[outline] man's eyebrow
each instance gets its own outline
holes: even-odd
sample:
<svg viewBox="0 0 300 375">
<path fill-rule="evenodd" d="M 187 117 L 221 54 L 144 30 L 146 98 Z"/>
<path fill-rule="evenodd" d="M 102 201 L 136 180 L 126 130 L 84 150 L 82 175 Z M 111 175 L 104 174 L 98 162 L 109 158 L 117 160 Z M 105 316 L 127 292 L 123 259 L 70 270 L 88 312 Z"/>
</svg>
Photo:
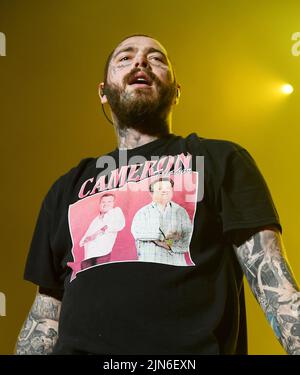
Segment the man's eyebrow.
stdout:
<svg viewBox="0 0 300 375">
<path fill-rule="evenodd" d="M 150 53 L 156 52 L 159 53 L 164 56 L 166 60 L 168 60 L 166 54 L 164 52 L 153 47 L 149 48 L 147 52 Z"/>
<path fill-rule="evenodd" d="M 133 47 L 127 47 L 120 50 L 114 54 L 113 59 L 114 59 L 120 54 L 124 52 L 133 52 L 137 49 Z M 168 59 L 165 53 L 162 51 L 153 47 L 150 47 L 147 51 L 147 53 L 152 53 L 154 52 L 159 53 L 164 56 L 164 57 L 168 62 Z"/>
<path fill-rule="evenodd" d="M 134 50 L 134 48 L 132 47 L 128 47 L 124 48 L 120 50 L 113 55 L 113 58 L 116 58 L 120 53 L 127 52 L 133 52 Z"/>
</svg>

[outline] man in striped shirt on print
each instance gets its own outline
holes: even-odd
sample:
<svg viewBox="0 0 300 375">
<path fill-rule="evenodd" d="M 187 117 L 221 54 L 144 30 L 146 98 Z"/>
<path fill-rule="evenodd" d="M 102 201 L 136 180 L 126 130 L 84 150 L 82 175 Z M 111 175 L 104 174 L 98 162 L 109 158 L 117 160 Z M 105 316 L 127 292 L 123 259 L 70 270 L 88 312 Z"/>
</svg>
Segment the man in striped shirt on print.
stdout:
<svg viewBox="0 0 300 375">
<path fill-rule="evenodd" d="M 184 266 L 187 265 L 185 255 L 189 250 L 189 245 L 193 227 L 187 211 L 180 205 L 172 201 L 174 181 L 166 177 L 161 177 L 150 184 L 149 188 L 152 199 L 152 202 L 138 210 L 133 219 L 131 231 L 135 239 L 138 256 L 139 260 L 143 261 L 161 263 Z"/>
</svg>

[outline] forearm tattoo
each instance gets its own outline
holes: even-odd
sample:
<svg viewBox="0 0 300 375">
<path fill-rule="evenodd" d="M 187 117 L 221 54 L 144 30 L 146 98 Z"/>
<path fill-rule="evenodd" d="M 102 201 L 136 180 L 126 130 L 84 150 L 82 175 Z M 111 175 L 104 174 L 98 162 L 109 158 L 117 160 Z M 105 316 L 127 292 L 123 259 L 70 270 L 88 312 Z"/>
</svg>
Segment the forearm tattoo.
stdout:
<svg viewBox="0 0 300 375">
<path fill-rule="evenodd" d="M 58 321 L 59 319 L 61 302 L 51 297 L 41 294 L 37 294 L 29 315 L 22 328 L 17 341 L 15 353 L 20 355 L 25 354 L 35 354 L 42 355 L 51 353 L 58 337 Z"/>
<path fill-rule="evenodd" d="M 257 233 L 239 247 L 234 246 L 239 261 L 255 297 L 261 306 L 270 324 L 278 339 L 288 354 L 296 354 L 300 355 L 300 295 L 298 287 L 284 255 L 284 248 L 281 239 L 280 234 L 272 230 L 264 230 Z"/>
</svg>

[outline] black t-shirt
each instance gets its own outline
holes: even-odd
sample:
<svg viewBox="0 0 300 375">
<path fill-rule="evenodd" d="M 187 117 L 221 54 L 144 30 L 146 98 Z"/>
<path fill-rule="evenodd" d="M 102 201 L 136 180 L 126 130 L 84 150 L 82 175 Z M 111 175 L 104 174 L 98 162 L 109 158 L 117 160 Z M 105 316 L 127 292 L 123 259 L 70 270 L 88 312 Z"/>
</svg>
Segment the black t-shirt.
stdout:
<svg viewBox="0 0 300 375">
<path fill-rule="evenodd" d="M 95 353 L 101 354 L 247 354 L 247 341 L 242 271 L 235 256 L 230 234 L 237 230 L 274 225 L 282 230 L 269 190 L 254 160 L 244 148 L 234 142 L 202 138 L 193 133 L 186 137 L 171 134 L 125 152 L 117 149 L 106 155 L 81 160 L 79 164 L 54 182 L 43 200 L 29 251 L 24 277 L 42 287 L 63 293 L 59 330 L 59 339 L 53 351 L 57 354 Z"/>
</svg>

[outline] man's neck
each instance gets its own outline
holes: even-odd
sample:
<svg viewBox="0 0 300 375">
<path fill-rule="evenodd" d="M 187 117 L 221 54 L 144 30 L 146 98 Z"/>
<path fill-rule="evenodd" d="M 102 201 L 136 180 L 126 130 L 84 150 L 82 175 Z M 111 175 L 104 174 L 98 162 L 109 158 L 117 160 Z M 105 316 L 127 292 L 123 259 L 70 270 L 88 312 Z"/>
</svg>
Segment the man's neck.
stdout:
<svg viewBox="0 0 300 375">
<path fill-rule="evenodd" d="M 165 210 L 166 207 L 170 201 L 153 201 L 161 210 Z"/>
<path fill-rule="evenodd" d="M 131 149 L 144 145 L 157 139 L 163 136 L 159 134 L 155 135 L 151 135 L 143 134 L 136 130 L 129 128 L 128 128 L 124 130 L 117 129 L 116 132 L 118 140 L 118 148 L 121 149 Z"/>
<path fill-rule="evenodd" d="M 118 120 L 112 111 L 112 117 L 118 144 L 118 148 L 123 150 L 132 149 L 146 144 L 162 137 L 167 134 L 171 133 L 172 123 L 172 112 L 169 113 L 167 117 L 164 125 L 165 125 L 162 129 L 155 134 L 148 134 L 142 133 L 130 127 L 127 127 L 121 130 L 118 125 Z"/>
</svg>

